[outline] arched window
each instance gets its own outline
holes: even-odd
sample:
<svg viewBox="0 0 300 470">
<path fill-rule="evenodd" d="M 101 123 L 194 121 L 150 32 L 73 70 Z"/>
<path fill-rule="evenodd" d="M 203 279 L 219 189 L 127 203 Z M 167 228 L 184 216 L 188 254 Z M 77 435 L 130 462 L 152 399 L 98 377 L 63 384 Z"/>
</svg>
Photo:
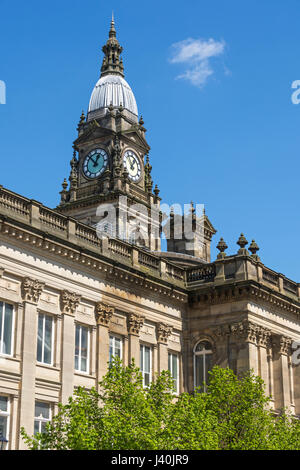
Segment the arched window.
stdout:
<svg viewBox="0 0 300 470">
<path fill-rule="evenodd" d="M 200 390 L 206 392 L 206 386 L 209 381 L 209 376 L 208 372 L 212 369 L 212 348 L 211 344 L 207 341 L 203 340 L 196 344 L 194 351 L 194 388 L 201 386 L 203 388 Z"/>
</svg>

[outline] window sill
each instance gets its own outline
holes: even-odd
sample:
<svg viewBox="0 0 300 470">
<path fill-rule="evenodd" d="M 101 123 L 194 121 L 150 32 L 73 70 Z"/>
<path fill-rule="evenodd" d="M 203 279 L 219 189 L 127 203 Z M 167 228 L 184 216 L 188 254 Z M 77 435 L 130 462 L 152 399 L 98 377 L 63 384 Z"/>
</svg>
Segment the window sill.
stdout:
<svg viewBox="0 0 300 470">
<path fill-rule="evenodd" d="M 40 363 L 41 362 L 36 362 L 36 366 L 39 367 L 41 367 L 47 369 L 58 371 L 60 371 L 60 368 L 50 364 Z"/>
<path fill-rule="evenodd" d="M 92 379 L 96 379 L 95 375 L 92 375 L 88 373 L 79 371 L 78 370 L 74 370 L 74 375 L 78 376 L 85 377 Z"/>
</svg>

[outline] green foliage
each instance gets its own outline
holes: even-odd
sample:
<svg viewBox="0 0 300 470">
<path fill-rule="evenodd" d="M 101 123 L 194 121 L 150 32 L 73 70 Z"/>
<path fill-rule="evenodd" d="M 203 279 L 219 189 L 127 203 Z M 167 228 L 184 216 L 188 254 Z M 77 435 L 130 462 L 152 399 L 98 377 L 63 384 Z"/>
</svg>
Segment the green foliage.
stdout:
<svg viewBox="0 0 300 470">
<path fill-rule="evenodd" d="M 23 428 L 21 433 L 29 449 L 35 449 L 138 450 L 214 450 L 231 449 L 238 450 L 255 449 L 266 450 L 277 449 L 300 450 L 300 421 L 283 412 L 278 418 L 269 409 L 269 398 L 265 396 L 263 381 L 251 372 L 239 378 L 229 369 L 213 367 L 206 393 L 200 393 L 199 389 L 193 394 L 184 393 L 178 397 L 174 396 L 172 379 L 169 372 L 163 371 L 148 388 L 144 388 L 140 371 L 133 362 L 128 367 L 123 367 L 119 359 L 115 359 L 99 386 L 99 393 L 95 389 L 87 390 L 79 387 L 66 405 L 60 405 L 58 413 L 48 425 L 45 433 L 30 437 Z"/>
</svg>

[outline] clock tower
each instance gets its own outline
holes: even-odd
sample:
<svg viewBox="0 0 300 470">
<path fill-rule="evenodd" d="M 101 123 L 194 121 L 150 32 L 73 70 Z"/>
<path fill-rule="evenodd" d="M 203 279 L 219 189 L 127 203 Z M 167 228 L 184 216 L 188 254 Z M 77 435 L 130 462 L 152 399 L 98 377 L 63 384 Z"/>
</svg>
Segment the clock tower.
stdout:
<svg viewBox="0 0 300 470">
<path fill-rule="evenodd" d="M 108 39 L 102 50 L 104 54 L 100 77 L 91 94 L 87 115 L 82 113 L 77 129 L 78 136 L 73 145 L 73 157 L 70 163 L 71 169 L 68 183 L 66 178 L 62 185 L 61 200 L 57 209 L 64 214 L 76 218 L 85 224 L 95 226 L 99 234 L 107 234 L 144 247 L 153 251 L 160 251 L 160 232 L 161 220 L 159 191 L 156 185 L 154 189 L 151 174 L 151 167 L 148 156 L 150 148 L 145 137 L 146 131 L 142 117 L 138 118 L 138 110 L 134 95 L 129 85 L 124 78 L 124 68 L 121 54 L 123 49 L 117 40 L 114 19 L 112 18 Z"/>
</svg>

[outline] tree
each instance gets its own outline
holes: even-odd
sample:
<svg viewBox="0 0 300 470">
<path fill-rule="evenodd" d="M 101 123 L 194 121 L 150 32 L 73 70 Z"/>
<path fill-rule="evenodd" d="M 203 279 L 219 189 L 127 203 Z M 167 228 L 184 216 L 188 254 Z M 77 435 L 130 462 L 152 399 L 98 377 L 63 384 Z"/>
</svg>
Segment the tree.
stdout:
<svg viewBox="0 0 300 470">
<path fill-rule="evenodd" d="M 59 412 L 47 426 L 46 432 L 30 437 L 23 428 L 20 433 L 30 449 L 141 450 L 177 450 L 264 449 L 300 449 L 300 421 L 283 412 L 280 417 L 275 416 L 269 408 L 270 400 L 265 396 L 263 381 L 250 372 L 239 378 L 229 369 L 214 367 L 204 394 L 199 389 L 193 394 L 184 393 L 175 398 L 173 391 L 173 381 L 169 372 L 163 371 L 148 388 L 144 388 L 141 372 L 133 362 L 127 367 L 123 367 L 119 359 L 115 359 L 100 384 L 100 391 L 78 388 L 66 405 L 59 405 Z"/>
</svg>

